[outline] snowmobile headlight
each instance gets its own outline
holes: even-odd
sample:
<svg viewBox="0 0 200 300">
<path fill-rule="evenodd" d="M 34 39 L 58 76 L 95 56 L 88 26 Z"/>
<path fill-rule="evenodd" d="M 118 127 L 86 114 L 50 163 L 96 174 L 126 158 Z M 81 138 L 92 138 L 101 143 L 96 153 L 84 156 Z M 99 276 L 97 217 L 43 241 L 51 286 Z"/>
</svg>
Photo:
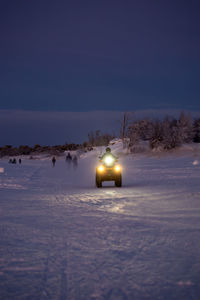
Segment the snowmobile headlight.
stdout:
<svg viewBox="0 0 200 300">
<path fill-rule="evenodd" d="M 98 171 L 101 172 L 105 171 L 104 170 L 104 166 L 102 165 L 98 167 Z"/>
<path fill-rule="evenodd" d="M 108 166 L 109 166 L 113 165 L 114 161 L 114 158 L 111 156 L 107 156 L 104 160 L 105 164 Z"/>
<path fill-rule="evenodd" d="M 121 171 L 121 166 L 120 165 L 116 165 L 115 168 L 116 173 L 117 172 Z"/>
</svg>

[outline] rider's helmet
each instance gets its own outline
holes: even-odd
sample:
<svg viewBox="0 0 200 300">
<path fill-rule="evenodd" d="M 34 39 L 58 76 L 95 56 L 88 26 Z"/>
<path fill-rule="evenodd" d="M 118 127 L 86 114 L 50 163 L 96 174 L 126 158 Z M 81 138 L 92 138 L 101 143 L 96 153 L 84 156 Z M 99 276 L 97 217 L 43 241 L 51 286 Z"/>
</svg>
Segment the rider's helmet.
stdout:
<svg viewBox="0 0 200 300">
<path fill-rule="evenodd" d="M 106 149 L 107 154 L 108 153 L 112 152 L 111 151 L 111 150 L 108 146 Z"/>
</svg>

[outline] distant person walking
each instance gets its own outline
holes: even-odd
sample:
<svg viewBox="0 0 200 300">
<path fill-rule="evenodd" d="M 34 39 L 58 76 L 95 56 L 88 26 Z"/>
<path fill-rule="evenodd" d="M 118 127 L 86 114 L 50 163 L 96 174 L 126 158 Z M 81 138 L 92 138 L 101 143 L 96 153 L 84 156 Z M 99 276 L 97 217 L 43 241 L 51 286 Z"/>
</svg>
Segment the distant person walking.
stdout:
<svg viewBox="0 0 200 300">
<path fill-rule="evenodd" d="M 19 163 L 20 165 L 22 161 L 20 157 L 19 159 Z"/>
<path fill-rule="evenodd" d="M 72 159 L 72 157 L 70 153 L 69 151 L 66 157 L 66 162 L 71 163 Z"/>
<path fill-rule="evenodd" d="M 54 156 L 52 159 L 52 164 L 54 168 L 56 162 L 56 158 Z"/>
</svg>

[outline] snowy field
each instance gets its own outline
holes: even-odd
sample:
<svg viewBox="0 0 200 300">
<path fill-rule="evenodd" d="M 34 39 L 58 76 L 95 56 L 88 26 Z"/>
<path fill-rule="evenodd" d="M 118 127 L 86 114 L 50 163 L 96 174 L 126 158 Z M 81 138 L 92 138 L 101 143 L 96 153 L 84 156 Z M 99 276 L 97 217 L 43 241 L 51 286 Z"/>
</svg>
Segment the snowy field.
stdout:
<svg viewBox="0 0 200 300">
<path fill-rule="evenodd" d="M 120 161 L 123 167 L 123 188 L 115 188 L 112 182 L 104 184 L 102 189 L 97 189 L 94 184 L 94 173 L 98 154 L 94 151 L 82 156 L 79 160 L 78 167 L 74 168 L 66 163 L 63 157 L 58 158 L 54 169 L 51 164 L 51 158 L 29 159 L 22 159 L 22 164 L 8 164 L 8 159 L 0 159 L 0 299 L 94 299 L 110 299 L 114 300 L 123 299 L 200 299 L 200 152 L 193 155 L 193 153 L 154 156 L 146 155 L 122 155 Z"/>
</svg>

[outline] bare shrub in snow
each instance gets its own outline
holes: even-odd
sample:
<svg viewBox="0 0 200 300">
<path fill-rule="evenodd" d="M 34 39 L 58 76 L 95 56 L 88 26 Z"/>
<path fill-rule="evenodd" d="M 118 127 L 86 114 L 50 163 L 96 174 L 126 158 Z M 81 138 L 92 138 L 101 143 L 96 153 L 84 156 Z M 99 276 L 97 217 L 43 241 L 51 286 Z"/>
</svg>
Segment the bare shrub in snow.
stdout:
<svg viewBox="0 0 200 300">
<path fill-rule="evenodd" d="M 32 148 L 27 145 L 21 145 L 20 147 L 19 145 L 18 152 L 19 150 L 19 155 L 29 155 L 31 153 L 32 149 Z"/>
<path fill-rule="evenodd" d="M 163 126 L 162 121 L 158 120 L 155 120 L 155 121 L 151 123 L 151 129 L 150 133 L 149 142 L 150 146 L 152 149 L 157 148 L 163 147 Z"/>
<path fill-rule="evenodd" d="M 200 118 L 196 119 L 195 118 L 193 125 L 193 132 L 194 136 L 193 137 L 193 141 L 196 143 L 200 143 Z"/>
<path fill-rule="evenodd" d="M 88 133 L 88 142 L 89 146 L 106 146 L 110 143 L 109 142 L 115 137 L 111 135 L 106 133 L 102 134 L 100 130 L 96 130 L 95 132 L 92 131 Z"/>
<path fill-rule="evenodd" d="M 167 117 L 163 120 L 162 124 L 163 130 L 163 139 L 162 144 L 164 149 L 169 150 L 177 147 L 181 145 L 181 143 L 182 143 L 177 120 L 173 118 L 171 119 L 168 117 Z"/>
<path fill-rule="evenodd" d="M 193 139 L 193 127 L 192 120 L 189 114 L 186 115 L 184 112 L 181 112 L 180 116 L 177 123 L 180 139 L 181 143 L 188 143 L 192 141 Z"/>
<path fill-rule="evenodd" d="M 127 141 L 130 139 L 128 139 L 129 125 L 131 121 L 131 113 L 129 112 L 124 112 L 123 115 L 122 120 L 120 120 L 120 138 L 122 139 L 123 147 L 124 148 L 126 148 L 128 145 Z"/>
<path fill-rule="evenodd" d="M 130 141 L 129 146 L 131 148 L 133 148 L 134 145 L 138 144 L 141 140 L 144 141 L 148 140 L 150 136 L 151 128 L 151 121 L 150 121 L 146 119 L 142 120 L 136 121 L 129 125 L 128 132 L 128 136 Z"/>
</svg>

